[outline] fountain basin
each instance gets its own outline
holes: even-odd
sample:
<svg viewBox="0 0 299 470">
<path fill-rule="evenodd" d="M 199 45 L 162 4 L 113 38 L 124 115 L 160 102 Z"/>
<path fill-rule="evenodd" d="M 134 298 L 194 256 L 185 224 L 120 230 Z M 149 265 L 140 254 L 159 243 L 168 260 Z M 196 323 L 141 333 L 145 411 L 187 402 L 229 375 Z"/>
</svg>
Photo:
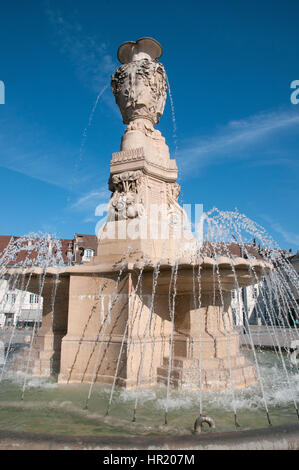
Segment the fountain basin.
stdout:
<svg viewBox="0 0 299 470">
<path fill-rule="evenodd" d="M 166 450 L 242 450 L 299 450 L 299 424 L 293 424 L 291 425 L 279 426 L 272 428 L 238 432 L 233 431 L 201 435 L 200 438 L 191 435 L 170 437 L 160 436 L 149 436 L 145 437 L 133 436 L 113 436 L 113 440 L 110 436 L 99 437 L 93 436 L 66 436 L 54 435 L 50 436 L 44 433 L 25 433 L 14 431 L 0 431 L 0 450 L 37 450 L 114 450 L 124 449 L 129 450 L 133 449 L 144 450 Z"/>
<path fill-rule="evenodd" d="M 192 430 L 200 405 L 200 392 L 190 390 L 172 390 L 167 399 L 165 387 L 157 387 L 140 390 L 136 422 L 132 424 L 132 418 L 136 391 L 116 388 L 109 416 L 105 417 L 111 388 L 106 385 L 96 384 L 88 410 L 83 410 L 89 384 L 60 385 L 51 380 L 29 378 L 28 385 L 23 402 L 20 398 L 23 374 L 6 374 L 1 386 L 0 407 L 0 424 L 1 446 L 8 446 L 14 443 L 19 443 L 20 447 L 33 445 L 46 446 L 50 445 L 82 448 L 92 446 L 127 448 L 146 448 L 151 445 L 162 446 L 167 445 L 171 448 L 207 448 L 210 444 L 216 448 L 242 446 L 250 448 L 268 448 L 280 445 L 280 448 L 287 448 L 298 441 L 298 421 L 292 400 L 292 389 L 296 389 L 298 382 L 298 373 L 294 369 L 290 374 L 290 386 L 285 381 L 285 373 L 274 352 L 262 351 L 256 353 L 262 372 L 265 393 L 268 404 L 272 427 L 267 427 L 267 419 L 259 384 L 235 392 L 235 398 L 237 405 L 238 422 L 240 427 L 236 433 L 234 422 L 231 390 L 217 391 L 202 391 L 203 412 L 214 419 L 217 428 L 211 432 L 204 428 L 200 435 L 193 435 Z M 163 415 L 166 404 L 168 404 L 168 427 L 163 424 Z M 245 355 L 250 357 L 250 351 L 244 351 Z M 290 432 L 292 428 L 297 438 Z"/>
<path fill-rule="evenodd" d="M 222 256 L 217 258 L 203 257 L 196 263 L 190 265 L 190 259 L 180 258 L 175 262 L 162 259 L 159 265 L 140 261 L 112 265 L 102 264 L 92 264 L 62 268 L 48 268 L 45 272 L 42 268 L 21 269 L 22 276 L 29 279 L 28 290 L 38 293 L 40 288 L 40 279 L 43 278 L 44 312 L 42 326 L 35 338 L 32 358 L 32 374 L 39 376 L 58 375 L 59 383 L 92 382 L 116 383 L 127 388 L 141 387 L 163 383 L 178 388 L 184 387 L 210 389 L 241 388 L 254 384 L 257 380 L 254 366 L 239 353 L 239 334 L 233 328 L 230 291 L 238 285 L 242 287 L 255 283 L 270 271 L 271 265 L 265 261 L 254 259 L 232 258 Z M 9 274 L 16 274 L 20 268 L 8 268 Z M 175 285 L 173 275 L 176 268 L 177 274 Z M 156 286 L 152 286 L 156 274 Z M 174 313 L 172 322 L 171 309 Z"/>
</svg>

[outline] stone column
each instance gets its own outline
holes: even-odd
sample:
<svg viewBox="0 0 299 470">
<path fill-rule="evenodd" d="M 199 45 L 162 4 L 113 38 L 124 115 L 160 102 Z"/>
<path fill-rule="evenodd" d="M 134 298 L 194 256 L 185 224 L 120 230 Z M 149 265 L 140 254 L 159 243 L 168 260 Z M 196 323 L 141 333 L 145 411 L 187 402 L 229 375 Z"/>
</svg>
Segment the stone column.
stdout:
<svg viewBox="0 0 299 470">
<path fill-rule="evenodd" d="M 58 375 L 60 368 L 61 342 L 67 330 L 68 310 L 69 276 L 63 276 L 59 277 L 47 275 L 45 281 L 42 293 L 43 301 L 43 306 L 42 325 L 38 332 L 34 342 L 34 348 L 33 357 L 35 357 L 33 365 L 32 374 L 38 376 L 47 376 Z"/>
<path fill-rule="evenodd" d="M 116 384 L 129 388 L 136 387 L 139 379 L 141 386 L 156 384 L 157 370 L 158 366 L 162 364 L 164 355 L 169 352 L 169 327 L 167 330 L 168 319 L 163 317 L 166 307 L 164 303 L 165 295 L 161 301 L 158 297 L 153 310 L 151 308 L 152 292 L 146 289 L 136 292 L 138 272 L 130 272 L 126 271 L 117 284 L 118 272 L 71 275 L 68 330 L 62 341 L 61 356 L 61 368 L 58 381 L 62 383 L 83 382 L 90 382 L 94 381 L 112 384 L 116 374 Z M 152 272 L 144 274 L 144 278 L 149 277 L 149 284 L 152 284 Z"/>
<path fill-rule="evenodd" d="M 241 388 L 256 383 L 256 372 L 254 366 L 239 352 L 239 336 L 233 327 L 230 300 L 230 292 L 223 292 L 221 297 L 217 291 L 215 296 L 212 292 L 202 292 L 201 297 L 201 306 L 200 310 L 194 307 L 194 294 L 178 295 L 176 300 L 175 319 L 175 331 L 173 347 L 173 360 L 171 366 L 171 384 L 178 388 L 185 386 L 192 388 L 214 389 Z M 158 382 L 167 383 L 169 367 L 169 357 L 165 356 L 162 367 L 158 368 Z"/>
<path fill-rule="evenodd" d="M 157 384 L 157 368 L 163 364 L 163 357 L 169 354 L 169 349 L 171 329 L 171 324 L 169 320 L 169 312 L 168 297 L 158 292 L 153 293 L 152 287 L 153 281 L 153 271 L 143 273 L 141 282 L 137 293 L 136 294 L 137 273 L 131 273 L 131 279 L 130 302 L 128 340 L 126 345 L 127 357 L 127 379 L 126 384 L 127 388 L 131 388 L 136 387 L 139 383 L 141 387 L 153 385 Z"/>
<path fill-rule="evenodd" d="M 98 381 L 111 383 L 113 380 L 122 337 L 127 317 L 128 292 L 127 288 L 128 280 L 128 274 L 124 275 L 123 279 L 117 284 L 118 273 L 79 273 L 70 275 L 68 330 L 62 341 L 61 354 L 61 367 L 58 379 L 59 383 L 87 382 Z"/>
</svg>

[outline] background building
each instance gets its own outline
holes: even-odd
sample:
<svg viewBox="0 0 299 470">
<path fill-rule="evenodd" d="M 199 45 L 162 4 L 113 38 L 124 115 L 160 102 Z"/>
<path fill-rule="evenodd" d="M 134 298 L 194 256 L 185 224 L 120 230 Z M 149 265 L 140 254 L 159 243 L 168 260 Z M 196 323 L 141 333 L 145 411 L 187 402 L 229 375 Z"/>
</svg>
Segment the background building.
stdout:
<svg viewBox="0 0 299 470">
<path fill-rule="evenodd" d="M 36 325 L 39 326 L 41 322 L 42 316 L 43 299 L 35 294 L 17 289 L 9 289 L 8 281 L 4 280 L 0 280 L 0 328 L 14 326 L 27 327 Z"/>
<path fill-rule="evenodd" d="M 243 288 L 241 288 L 232 291 L 231 295 L 232 297 L 232 303 L 231 301 L 233 320 L 235 326 L 239 326 L 246 325 L 246 321 L 245 316 L 247 317 L 249 324 L 257 324 L 262 323 L 262 317 L 261 306 L 259 305 L 258 298 L 260 294 L 261 284 L 257 282 L 257 284 Z"/>
<path fill-rule="evenodd" d="M 0 283 L 0 328 L 11 327 L 25 327 L 40 326 L 42 316 L 43 298 L 33 293 L 16 289 L 12 289 L 7 280 L 1 278 Z M 59 239 L 61 246 L 61 254 L 65 265 L 73 265 L 77 264 L 88 263 L 96 253 L 97 245 L 97 237 L 93 235 L 79 234 L 75 233 L 73 239 Z M 8 265 L 22 265 L 28 253 L 28 248 L 30 248 L 30 240 L 24 244 L 24 249 L 18 250 L 16 256 L 11 259 Z M 0 238 L 0 257 L 3 255 L 10 242 L 17 242 L 22 237 L 10 236 L 2 236 Z M 30 259 L 34 261 L 37 256 L 37 251 L 33 250 L 30 253 Z M 54 249 L 49 237 L 49 250 Z"/>
<path fill-rule="evenodd" d="M 295 323 L 297 327 L 299 327 L 299 323 L 298 314 L 296 317 L 296 314 L 295 309 L 296 309 L 298 313 L 299 307 L 299 290 L 295 289 L 293 284 L 292 282 L 291 284 L 289 279 L 289 283 L 291 286 L 292 293 L 294 297 L 294 303 L 296 303 L 297 308 L 293 308 L 295 307 L 295 306 L 291 309 L 290 320 L 291 323 Z M 290 263 L 299 277 L 299 249 L 296 254 L 289 257 L 288 259 Z"/>
</svg>

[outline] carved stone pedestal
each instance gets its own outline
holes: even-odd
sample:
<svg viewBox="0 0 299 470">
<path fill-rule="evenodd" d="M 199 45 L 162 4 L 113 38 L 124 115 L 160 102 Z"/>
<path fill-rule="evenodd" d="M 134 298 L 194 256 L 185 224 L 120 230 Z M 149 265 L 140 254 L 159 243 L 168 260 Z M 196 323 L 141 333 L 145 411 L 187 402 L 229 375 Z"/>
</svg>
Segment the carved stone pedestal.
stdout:
<svg viewBox="0 0 299 470">
<path fill-rule="evenodd" d="M 28 291 L 39 295 L 41 294 L 43 298 L 42 324 L 38 331 L 34 335 L 28 371 L 34 376 L 43 377 L 57 376 L 60 370 L 61 350 L 61 341 L 67 330 L 68 317 L 69 285 L 69 275 L 51 267 L 45 276 L 42 270 L 33 268 L 33 272 L 27 274 L 23 274 Z M 26 371 L 29 354 L 29 347 L 25 347 L 13 360 L 12 367 L 15 370 L 19 370 Z M 61 276 L 57 276 L 58 271 Z"/>
<path fill-rule="evenodd" d="M 224 295 L 225 300 L 223 308 L 218 297 L 212 306 L 212 294 L 203 294 L 201 300 L 202 306 L 199 310 L 190 308 L 189 314 L 185 312 L 186 305 L 192 303 L 192 298 L 185 296 L 180 296 L 176 311 L 172 361 L 169 365 L 169 356 L 163 358 L 163 366 L 158 368 L 158 382 L 167 384 L 170 370 L 170 384 L 176 388 L 191 388 L 207 390 L 211 389 L 216 390 L 221 389 L 242 388 L 256 383 L 257 379 L 255 368 L 239 351 L 239 335 L 233 328 L 230 304 L 230 292 Z"/>
<path fill-rule="evenodd" d="M 162 362 L 164 355 L 168 354 L 170 329 L 168 320 L 163 312 L 151 309 L 151 294 L 136 292 L 136 288 L 138 281 L 138 274 L 131 272 L 125 272 L 118 283 L 118 273 L 95 273 L 91 275 L 82 273 L 70 277 L 70 295 L 68 325 L 67 335 L 62 339 L 61 358 L 61 368 L 59 376 L 59 383 L 90 382 L 112 383 L 116 374 L 116 384 L 129 388 L 136 387 L 139 381 L 141 386 L 154 385 L 156 381 L 157 368 Z"/>
<path fill-rule="evenodd" d="M 175 160 L 171 159 L 164 137 L 154 127 L 159 121 L 164 109 L 166 97 L 166 75 L 163 65 L 156 60 L 162 53 L 162 47 L 152 38 L 143 38 L 136 42 L 125 43 L 119 48 L 118 56 L 122 64 L 112 77 L 112 89 L 124 122 L 127 126 L 121 141 L 121 149 L 111 156 L 109 188 L 112 193 L 108 208 L 107 222 L 98 234 L 99 244 L 95 263 L 105 263 L 116 264 L 125 257 L 129 263 L 144 259 L 154 264 L 162 257 L 174 260 L 177 255 L 178 238 L 182 246 L 182 233 L 177 234 L 186 218 L 184 211 L 178 203 L 180 188 L 177 182 L 177 168 Z"/>
<path fill-rule="evenodd" d="M 68 320 L 69 276 L 62 276 L 59 278 L 53 277 L 46 280 L 43 292 L 43 310 L 42 325 L 38 332 L 34 342 L 34 350 L 38 353 L 33 365 L 32 374 L 39 376 L 57 376 L 60 370 L 61 350 L 61 345 L 62 339 L 66 333 Z"/>
</svg>

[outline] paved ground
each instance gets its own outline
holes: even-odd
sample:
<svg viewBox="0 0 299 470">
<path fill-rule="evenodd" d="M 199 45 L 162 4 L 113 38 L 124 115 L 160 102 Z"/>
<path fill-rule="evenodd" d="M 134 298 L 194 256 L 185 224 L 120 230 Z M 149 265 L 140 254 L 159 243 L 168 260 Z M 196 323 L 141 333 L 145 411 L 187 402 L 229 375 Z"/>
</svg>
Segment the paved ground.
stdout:
<svg viewBox="0 0 299 470">
<path fill-rule="evenodd" d="M 275 348 L 278 344 L 284 348 L 290 348 L 293 340 L 299 340 L 299 328 L 284 328 L 268 326 L 257 326 L 253 325 L 255 326 L 250 326 L 250 331 L 253 342 L 255 346 L 266 347 L 273 348 L 275 344 Z M 250 345 L 250 336 L 247 332 L 245 335 L 241 328 L 239 329 L 240 337 L 240 341 L 242 345 Z"/>
<path fill-rule="evenodd" d="M 276 347 L 278 342 L 281 347 L 291 348 L 291 342 L 295 340 L 299 340 L 299 328 L 285 328 L 275 327 L 274 330 L 272 326 L 254 326 L 250 326 L 251 335 L 254 343 L 254 345 L 262 347 Z M 24 344 L 28 343 L 30 341 L 30 337 L 32 333 L 32 329 L 16 329 L 12 339 L 12 346 Z M 0 341 L 4 342 L 6 348 L 11 338 L 12 330 L 10 329 L 4 330 L 0 330 Z M 240 341 L 241 345 L 250 345 L 249 333 L 244 334 L 243 328 L 237 328 L 240 335 Z"/>
</svg>

